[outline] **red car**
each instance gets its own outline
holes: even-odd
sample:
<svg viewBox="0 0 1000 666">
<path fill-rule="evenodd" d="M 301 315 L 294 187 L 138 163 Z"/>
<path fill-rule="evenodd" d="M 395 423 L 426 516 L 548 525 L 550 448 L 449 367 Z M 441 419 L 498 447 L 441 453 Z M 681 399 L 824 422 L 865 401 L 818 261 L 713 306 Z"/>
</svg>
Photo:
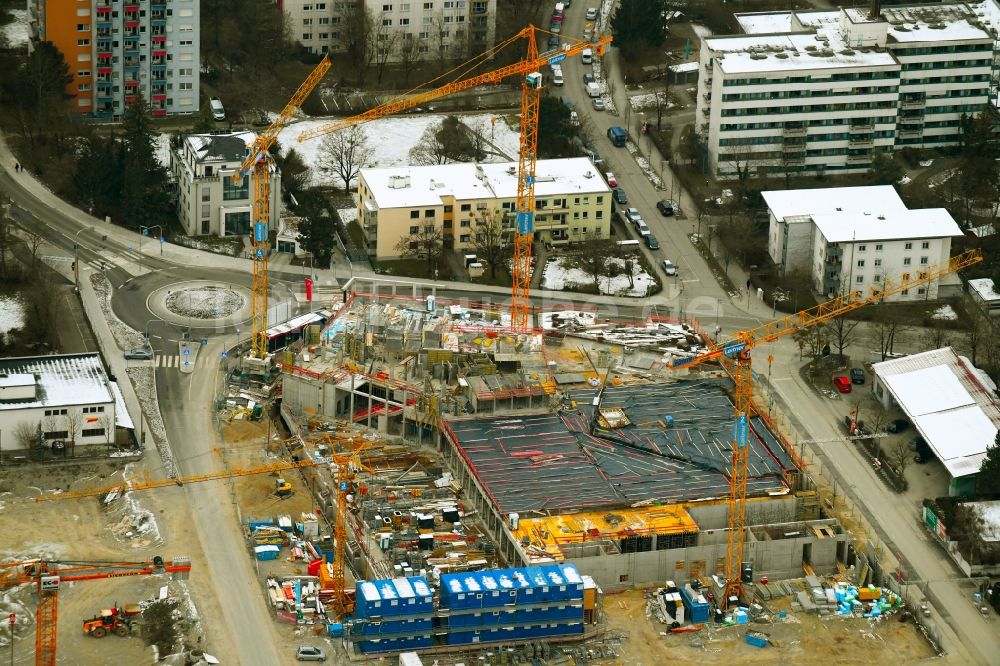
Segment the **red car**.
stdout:
<svg viewBox="0 0 1000 666">
<path fill-rule="evenodd" d="M 851 393 L 852 389 L 852 385 L 850 379 L 845 376 L 838 376 L 833 379 L 834 385 L 839 392 L 844 394 Z"/>
</svg>

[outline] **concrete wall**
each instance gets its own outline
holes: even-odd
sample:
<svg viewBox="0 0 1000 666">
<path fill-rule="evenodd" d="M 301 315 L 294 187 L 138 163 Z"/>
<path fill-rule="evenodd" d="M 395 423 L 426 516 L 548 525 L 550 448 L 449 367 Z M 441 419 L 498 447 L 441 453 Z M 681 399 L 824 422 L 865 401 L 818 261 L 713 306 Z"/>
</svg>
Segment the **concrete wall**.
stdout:
<svg viewBox="0 0 1000 666">
<path fill-rule="evenodd" d="M 643 586 L 661 585 L 667 580 L 684 581 L 698 574 L 703 576 L 723 572 L 727 548 L 724 531 L 709 535 L 699 534 L 699 541 L 709 543 L 687 548 L 568 559 L 583 574 L 590 575 L 605 591 Z M 835 573 L 839 545 L 847 542 L 849 534 L 841 534 L 834 538 L 819 538 L 814 536 L 768 541 L 756 541 L 752 534 L 748 533 L 743 560 L 754 564 L 754 580 L 763 575 L 773 579 L 797 578 L 803 575 L 803 555 L 808 555 L 810 564 L 818 574 Z M 832 521 L 815 521 L 829 525 Z"/>
</svg>

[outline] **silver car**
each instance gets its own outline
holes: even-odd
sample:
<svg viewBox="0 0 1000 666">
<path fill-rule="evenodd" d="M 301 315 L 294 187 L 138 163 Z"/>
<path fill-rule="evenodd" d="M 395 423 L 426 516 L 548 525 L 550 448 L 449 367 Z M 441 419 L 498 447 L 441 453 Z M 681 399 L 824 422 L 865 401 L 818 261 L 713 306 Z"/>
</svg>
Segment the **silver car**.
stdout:
<svg viewBox="0 0 1000 666">
<path fill-rule="evenodd" d="M 148 344 L 143 346 L 130 349 L 124 353 L 124 358 L 128 360 L 149 360 L 153 359 L 154 353 L 152 348 Z"/>
<path fill-rule="evenodd" d="M 605 104 L 603 99 L 599 97 L 592 99 L 593 108 L 597 111 L 605 111 Z"/>
<path fill-rule="evenodd" d="M 321 648 L 310 646 L 298 646 L 296 654 L 296 659 L 299 661 L 313 661 L 326 662 L 326 654 Z"/>
</svg>

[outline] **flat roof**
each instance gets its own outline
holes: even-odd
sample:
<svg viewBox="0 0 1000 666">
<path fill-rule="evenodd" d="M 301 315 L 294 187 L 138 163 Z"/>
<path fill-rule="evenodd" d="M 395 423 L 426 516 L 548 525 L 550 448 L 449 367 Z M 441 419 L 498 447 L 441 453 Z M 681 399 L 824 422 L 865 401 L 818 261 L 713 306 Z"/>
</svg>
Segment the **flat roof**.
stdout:
<svg viewBox="0 0 1000 666">
<path fill-rule="evenodd" d="M 844 43 L 837 33 L 832 32 L 822 36 L 810 33 L 789 33 L 785 34 L 714 37 L 703 41 L 714 54 L 721 71 L 728 74 L 745 73 L 783 72 L 793 70 L 815 70 L 845 68 L 900 67 L 899 63 L 891 53 L 871 48 L 855 49 Z M 824 46 L 823 37 L 830 45 Z"/>
<path fill-rule="evenodd" d="M 126 429 L 134 430 L 134 424 L 127 409 L 124 397 L 119 386 L 116 382 L 109 382 L 115 401 L 116 406 L 115 411 L 115 426 Z"/>
<path fill-rule="evenodd" d="M 1000 294 L 995 289 L 994 281 L 990 278 L 981 278 L 979 279 L 972 279 L 968 280 L 969 287 L 984 301 L 990 302 L 1000 300 Z"/>
<path fill-rule="evenodd" d="M 883 214 L 908 210 L 895 188 L 890 185 L 866 186 L 766 191 L 761 193 L 770 211 L 780 221 L 786 217 L 812 215 L 841 211 L 855 213 L 868 213 Z"/>
<path fill-rule="evenodd" d="M 452 197 L 456 200 L 495 199 L 515 199 L 517 194 L 517 162 L 478 164 L 471 163 L 362 169 L 361 177 L 380 208 L 416 207 L 441 205 L 442 197 Z M 610 193 L 610 189 L 598 169 L 588 157 L 538 160 L 536 167 L 535 199 L 555 195 L 592 194 Z"/>
<path fill-rule="evenodd" d="M 811 215 L 813 222 L 829 243 L 857 241 L 888 240 L 953 237 L 964 235 L 948 211 L 942 208 L 897 211 L 883 214 L 843 212 L 822 213 Z"/>
<path fill-rule="evenodd" d="M 721 380 L 705 379 L 605 388 L 600 409 L 622 409 L 632 424 L 619 428 L 590 432 L 597 390 L 570 391 L 569 398 L 577 404 L 576 409 L 562 413 L 447 421 L 457 446 L 496 507 L 503 512 L 572 512 L 633 505 L 637 502 L 668 504 L 728 497 L 733 407 Z M 781 475 L 794 465 L 780 443 L 757 417 L 751 420 L 748 491 L 751 496 L 788 492 Z M 673 426 L 666 426 L 666 416 L 673 417 Z"/>
<path fill-rule="evenodd" d="M 970 6 L 963 3 L 946 4 L 893 6 L 882 7 L 881 14 L 888 23 L 888 38 L 900 43 L 984 40 L 993 40 L 992 36 L 980 26 L 974 25 L 969 21 L 978 20 Z"/>
<path fill-rule="evenodd" d="M 934 453 L 945 466 L 953 478 L 975 474 L 980 469 L 987 447 L 993 444 L 1000 425 L 1000 410 L 995 397 L 996 386 L 966 358 L 958 355 L 950 346 L 875 364 L 873 370 Z"/>
<path fill-rule="evenodd" d="M 780 11 L 778 12 L 761 12 L 738 13 L 734 16 L 745 34 L 761 34 L 790 32 L 792 22 L 792 13 L 788 11 Z"/>
<path fill-rule="evenodd" d="M 242 163 L 247 154 L 247 148 L 253 144 L 257 137 L 256 133 L 247 131 L 223 134 L 194 134 L 185 136 L 185 140 L 194 152 L 196 158 L 199 162 L 212 161 L 237 162 Z"/>
<path fill-rule="evenodd" d="M 0 402 L 0 410 L 11 410 L 44 407 L 103 404 L 111 403 L 114 399 L 99 354 L 86 354 L 56 355 L 0 359 L 0 374 L 15 375 L 29 375 L 38 377 L 35 399 L 7 401 Z"/>
</svg>

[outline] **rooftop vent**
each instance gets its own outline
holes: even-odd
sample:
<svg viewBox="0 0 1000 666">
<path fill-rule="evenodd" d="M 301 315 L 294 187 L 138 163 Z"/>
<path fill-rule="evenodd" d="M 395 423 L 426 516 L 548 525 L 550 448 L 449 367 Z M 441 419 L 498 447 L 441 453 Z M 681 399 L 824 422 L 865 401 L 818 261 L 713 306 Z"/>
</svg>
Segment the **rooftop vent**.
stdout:
<svg viewBox="0 0 1000 666">
<path fill-rule="evenodd" d="M 516 168 L 513 166 L 509 166 L 505 172 L 509 175 L 516 175 Z"/>
<path fill-rule="evenodd" d="M 841 212 L 844 210 L 840 207 L 837 207 L 835 210 L 839 212 Z"/>
<path fill-rule="evenodd" d="M 877 216 L 877 219 L 881 220 L 885 220 L 886 219 L 885 216 L 880 214 L 880 215 Z"/>
<path fill-rule="evenodd" d="M 855 51 L 851 49 L 844 49 L 839 52 L 841 55 L 850 56 L 855 54 Z"/>
<path fill-rule="evenodd" d="M 779 53 L 775 54 L 775 57 L 781 59 L 788 59 L 789 55 L 785 53 L 781 52 L 783 53 Z"/>
<path fill-rule="evenodd" d="M 594 175 L 592 171 L 589 170 L 584 173 L 584 177 L 589 179 L 594 177 Z"/>
<path fill-rule="evenodd" d="M 805 46 L 805 48 L 806 51 L 813 51 L 817 50 L 817 46 L 815 45 L 809 45 Z"/>
<path fill-rule="evenodd" d="M 767 56 L 765 54 L 755 53 L 751 53 L 749 58 L 756 60 L 762 60 L 766 59 Z"/>
<path fill-rule="evenodd" d="M 392 189 L 402 189 L 410 187 L 410 175 L 392 175 L 389 179 L 388 186 Z"/>
</svg>

